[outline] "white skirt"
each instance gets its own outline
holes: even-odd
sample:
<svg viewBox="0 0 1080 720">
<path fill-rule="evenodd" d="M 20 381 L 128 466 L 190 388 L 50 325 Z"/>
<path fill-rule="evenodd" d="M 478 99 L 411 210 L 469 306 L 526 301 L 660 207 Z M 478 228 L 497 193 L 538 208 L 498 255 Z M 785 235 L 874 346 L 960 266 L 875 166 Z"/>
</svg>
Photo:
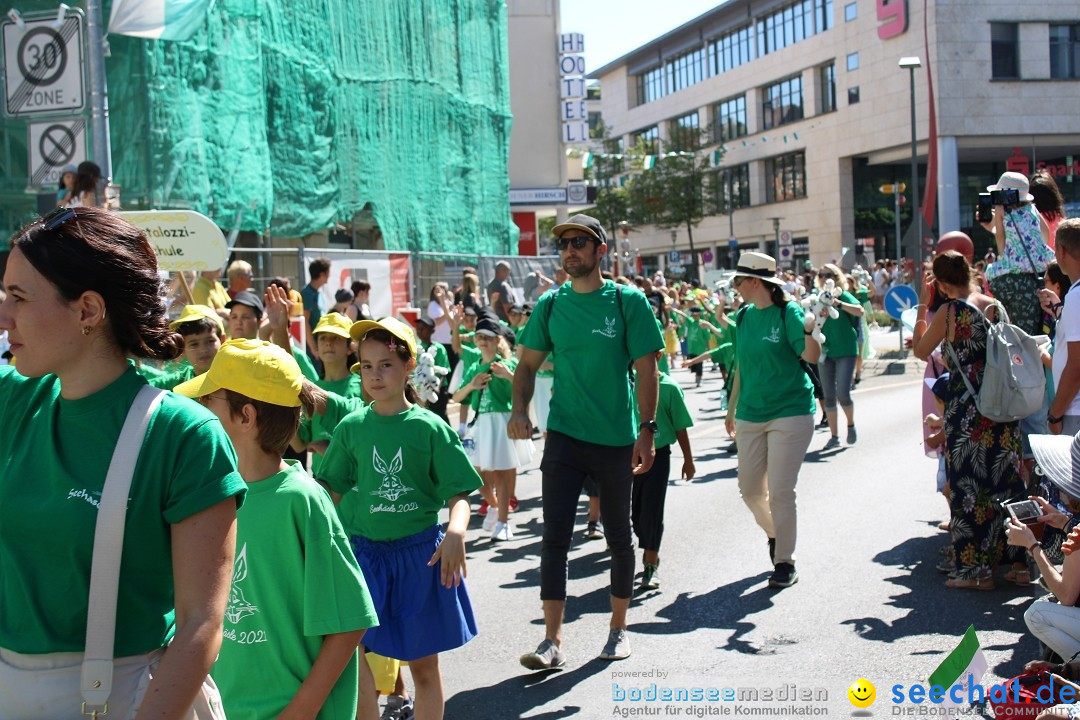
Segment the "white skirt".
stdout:
<svg viewBox="0 0 1080 720">
<path fill-rule="evenodd" d="M 535 385 L 532 405 L 536 416 L 536 427 L 542 432 L 546 432 L 554 377 L 538 376 L 535 379 Z"/>
<path fill-rule="evenodd" d="M 507 435 L 507 427 L 511 413 L 481 413 L 471 433 L 475 443 L 475 452 L 471 457 L 473 465 L 483 471 L 520 469 L 532 460 L 534 451 L 532 440 L 511 440 Z"/>
</svg>

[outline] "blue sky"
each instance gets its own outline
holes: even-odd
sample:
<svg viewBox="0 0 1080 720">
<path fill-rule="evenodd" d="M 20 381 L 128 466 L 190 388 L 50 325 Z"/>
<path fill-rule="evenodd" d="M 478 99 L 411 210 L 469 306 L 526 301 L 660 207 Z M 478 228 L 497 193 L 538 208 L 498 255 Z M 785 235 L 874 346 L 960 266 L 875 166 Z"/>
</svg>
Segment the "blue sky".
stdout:
<svg viewBox="0 0 1080 720">
<path fill-rule="evenodd" d="M 582 32 L 585 36 L 586 71 L 591 72 L 632 50 L 721 4 L 722 0 L 561 0 L 561 32 Z"/>
</svg>

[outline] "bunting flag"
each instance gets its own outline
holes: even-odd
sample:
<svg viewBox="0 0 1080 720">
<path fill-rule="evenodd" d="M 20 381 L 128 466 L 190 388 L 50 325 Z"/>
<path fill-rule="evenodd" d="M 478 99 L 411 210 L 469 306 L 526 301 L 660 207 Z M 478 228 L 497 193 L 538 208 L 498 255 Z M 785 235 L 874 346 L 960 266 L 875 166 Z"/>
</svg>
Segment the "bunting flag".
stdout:
<svg viewBox="0 0 1080 720">
<path fill-rule="evenodd" d="M 582 153 L 583 168 L 588 168 L 592 167 L 593 163 L 593 153 L 586 151 Z"/>
<path fill-rule="evenodd" d="M 722 155 L 722 152 L 719 150 L 717 150 L 712 153 L 712 167 L 719 167 Z"/>
<path fill-rule="evenodd" d="M 113 0 L 108 30 L 109 33 L 152 39 L 180 41 L 190 39 L 204 23 L 213 0 Z"/>
<path fill-rule="evenodd" d="M 643 169 L 651 169 L 655 166 L 656 160 L 656 156 L 652 155 L 645 155 L 643 161 Z"/>
</svg>

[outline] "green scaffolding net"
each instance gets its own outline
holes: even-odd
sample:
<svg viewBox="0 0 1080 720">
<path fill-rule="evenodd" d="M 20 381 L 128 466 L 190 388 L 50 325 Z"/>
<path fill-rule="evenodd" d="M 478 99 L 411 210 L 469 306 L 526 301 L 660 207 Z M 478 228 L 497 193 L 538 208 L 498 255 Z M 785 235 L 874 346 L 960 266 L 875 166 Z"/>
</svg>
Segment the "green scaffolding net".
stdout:
<svg viewBox="0 0 1080 720">
<path fill-rule="evenodd" d="M 114 182 L 122 186 L 125 207 L 187 207 L 206 214 L 223 227 L 296 238 L 349 222 L 358 215 L 375 218 L 387 250 L 505 253 L 516 247 L 516 229 L 510 221 L 507 172 L 510 126 L 506 5 L 500 0 L 216 0 L 203 27 L 187 42 L 149 41 L 110 35 L 111 57 L 107 58 Z M 5 120 L 0 127 L 6 150 L 2 197 L 8 234 L 33 212 L 33 197 L 26 195 L 26 121 Z M 55 8 L 55 3 L 33 1 L 24 4 L 23 11 Z"/>
</svg>

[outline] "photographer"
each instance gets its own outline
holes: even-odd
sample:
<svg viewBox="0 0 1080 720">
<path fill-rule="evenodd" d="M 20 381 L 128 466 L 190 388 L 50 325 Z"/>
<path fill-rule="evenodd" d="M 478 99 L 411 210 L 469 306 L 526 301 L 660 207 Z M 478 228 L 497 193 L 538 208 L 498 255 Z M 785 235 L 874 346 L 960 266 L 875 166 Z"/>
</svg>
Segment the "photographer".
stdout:
<svg viewBox="0 0 1080 720">
<path fill-rule="evenodd" d="M 1049 229 L 1033 204 L 1034 196 L 1030 193 L 1027 176 L 1014 172 L 1007 172 L 1001 175 L 997 184 L 989 186 L 990 200 L 993 209 L 988 222 L 983 214 L 979 219 L 983 227 L 995 235 L 999 260 L 987 266 L 985 274 L 993 294 L 1004 306 L 1011 322 L 1029 334 L 1035 335 L 1041 333 L 1041 314 L 1037 292 L 1042 286 L 1042 277 L 1048 263 L 1055 257 L 1048 244 Z"/>
</svg>

